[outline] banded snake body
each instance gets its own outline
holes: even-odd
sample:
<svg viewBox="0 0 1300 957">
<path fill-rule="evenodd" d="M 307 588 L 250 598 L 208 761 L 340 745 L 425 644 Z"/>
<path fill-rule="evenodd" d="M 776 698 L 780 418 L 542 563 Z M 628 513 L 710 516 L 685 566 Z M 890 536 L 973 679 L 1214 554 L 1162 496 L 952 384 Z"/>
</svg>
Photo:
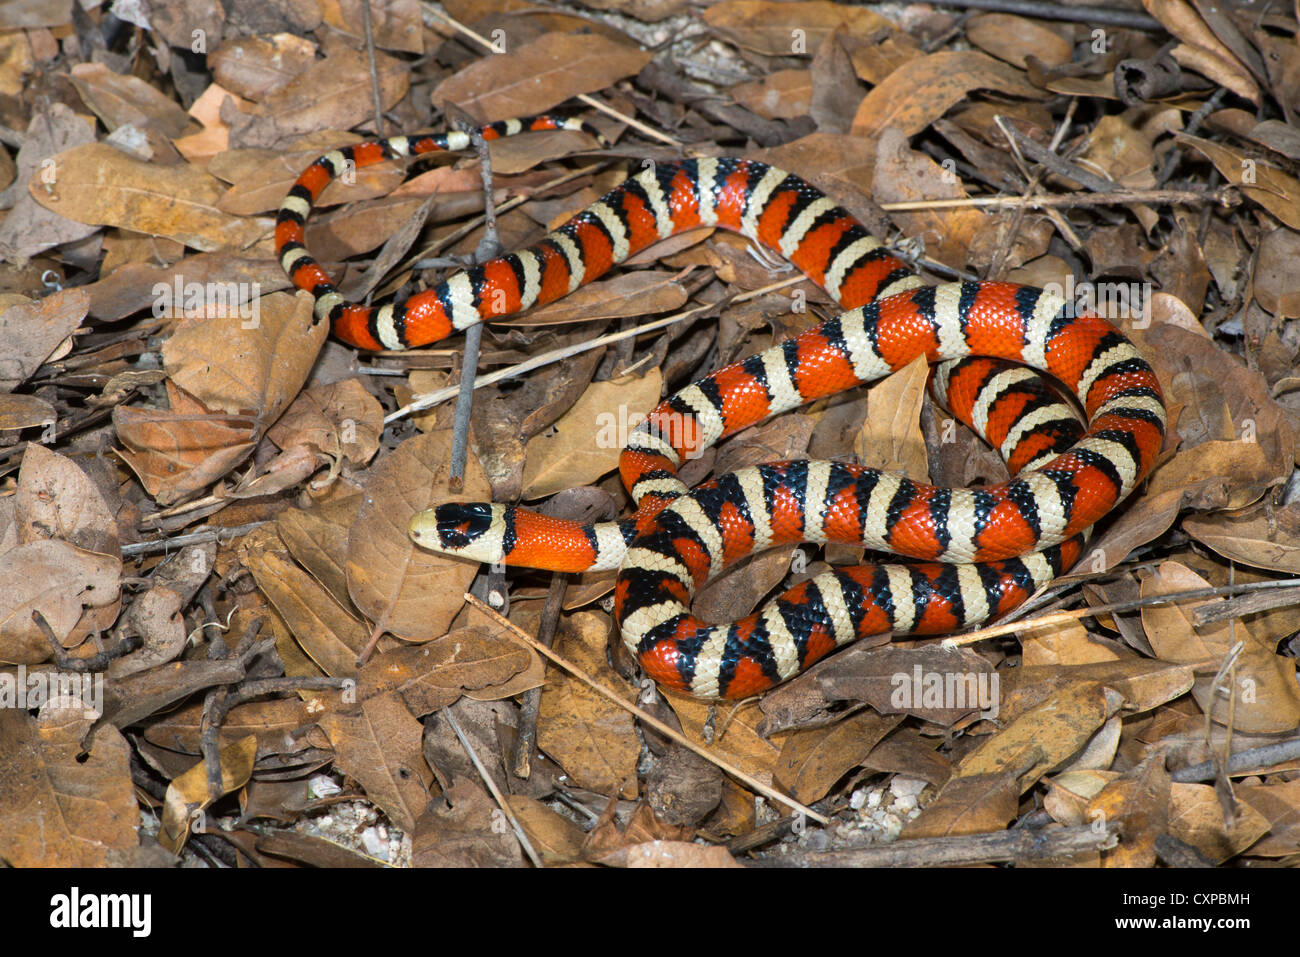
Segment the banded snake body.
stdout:
<svg viewBox="0 0 1300 957">
<path fill-rule="evenodd" d="M 1003 282 L 952 282 L 928 287 L 845 210 L 801 178 L 758 161 L 718 157 L 656 164 L 630 178 L 536 244 L 462 271 L 401 302 L 376 307 L 347 303 L 303 245 L 305 219 L 324 186 L 350 163 L 359 168 L 394 157 L 466 148 L 468 134 L 448 133 L 361 143 L 323 155 L 299 177 L 278 213 L 276 254 L 295 285 L 313 294 L 318 321 L 329 320 L 337 337 L 364 349 L 408 348 L 436 342 L 479 322 L 555 301 L 661 239 L 703 225 L 736 232 L 789 260 L 847 310 L 791 339 L 704 377 L 661 402 L 629 438 L 618 467 L 638 510 L 623 521 L 582 525 L 501 503 L 448 503 L 415 515 L 409 533 L 421 546 L 465 558 L 571 572 L 619 568 L 614 612 L 625 643 L 648 675 L 663 686 L 706 698 L 745 698 L 782 682 L 846 643 L 870 634 L 942 634 L 1002 616 L 1078 560 L 1085 532 L 1147 477 L 1163 444 L 1166 415 L 1158 378 L 1133 344 L 1111 324 L 1039 289 Z M 1014 477 L 1009 483 L 978 489 L 933 487 L 890 473 L 830 461 L 789 461 L 744 468 L 689 490 L 676 475 L 684 459 L 770 416 L 888 375 L 920 354 L 939 364 L 934 390 L 952 412 L 1000 451 Z M 754 550 L 798 542 L 862 544 L 922 561 L 837 568 L 797 585 L 738 622 L 712 625 L 690 615 L 690 598 L 702 584 Z M 591 129 L 578 120 L 544 116 L 492 123 L 481 130 L 485 140 L 533 129 Z M 1049 374 L 1074 393 L 1088 421 L 1085 428 L 1032 370 Z"/>
</svg>

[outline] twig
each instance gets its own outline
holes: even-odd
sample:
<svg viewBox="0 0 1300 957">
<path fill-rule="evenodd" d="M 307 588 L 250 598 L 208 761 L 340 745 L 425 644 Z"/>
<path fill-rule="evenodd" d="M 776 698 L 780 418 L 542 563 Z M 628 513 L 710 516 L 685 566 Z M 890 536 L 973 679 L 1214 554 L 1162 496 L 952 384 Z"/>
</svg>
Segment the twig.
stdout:
<svg viewBox="0 0 1300 957">
<path fill-rule="evenodd" d="M 1002 623 L 944 639 L 946 646 L 961 646 L 1027 629 L 1066 623 L 1085 618 L 1193 599 L 1218 597 L 1250 591 L 1277 588 L 1290 588 L 1300 585 L 1300 579 L 1289 579 L 1193 589 L 1162 595 L 1154 595 L 1128 601 L 1108 604 L 1095 607 L 1047 614 L 1037 617 Z"/>
<path fill-rule="evenodd" d="M 267 519 L 236 526 L 210 528 L 174 537 L 124 545 L 119 549 L 122 556 L 134 556 L 169 551 L 175 548 L 215 541 L 219 543 L 227 542 L 247 534 L 268 523 Z"/>
<path fill-rule="evenodd" d="M 643 68 L 636 78 L 637 84 L 690 107 L 707 117 L 750 136 L 761 146 L 768 147 L 779 145 L 791 138 L 787 127 L 777 122 L 765 119 L 704 87 L 695 84 L 665 69 L 652 61 Z"/>
<path fill-rule="evenodd" d="M 1284 762 L 1300 759 L 1300 736 L 1271 744 L 1236 752 L 1229 759 L 1226 766 L 1226 774 L 1241 774 L 1248 771 L 1262 771 Z M 1210 760 L 1176 770 L 1171 773 L 1171 780 L 1178 783 L 1192 783 L 1214 779 L 1216 771 L 1216 761 Z"/>
<path fill-rule="evenodd" d="M 446 708 L 443 714 L 465 750 L 492 796 L 510 822 L 524 851 L 534 865 L 539 868 L 543 866 L 521 825 L 515 816 L 509 804 L 501 793 L 495 782 L 482 763 L 458 724 L 450 708 Z"/>
<path fill-rule="evenodd" d="M 1228 92 L 1226 88 L 1220 87 L 1188 118 L 1182 132 L 1188 135 L 1195 135 L 1209 115 L 1219 109 Z M 1170 149 L 1164 165 L 1156 181 L 1156 186 L 1163 186 L 1172 176 L 1182 158 L 1182 151 L 1175 149 Z"/>
<path fill-rule="evenodd" d="M 219 735 L 222 723 L 230 708 L 227 702 L 229 687 L 223 686 L 211 689 L 205 696 L 201 717 L 200 750 L 205 765 L 208 792 L 212 801 L 223 795 Z M 263 624 L 262 617 L 256 617 L 246 627 L 237 644 L 234 655 L 245 667 L 268 645 L 273 645 L 275 639 L 268 639 L 264 642 L 257 642 L 256 637 Z M 227 657 L 214 647 L 208 657 L 215 659 Z"/>
<path fill-rule="evenodd" d="M 1248 594 L 1221 603 L 1209 604 L 1197 608 L 1194 614 L 1194 624 L 1200 626 L 1224 620 L 1240 618 L 1263 611 L 1300 604 L 1300 586 L 1270 593 Z"/>
<path fill-rule="evenodd" d="M 1165 28 L 1154 17 L 1132 10 L 1087 6 L 1073 6 L 1041 0 L 943 0 L 942 6 L 959 9 L 976 9 L 1017 14 L 1032 18 L 1049 19 L 1163 32 Z M 866 7 L 872 3 L 862 3 Z"/>
<path fill-rule="evenodd" d="M 750 830 L 735 837 L 725 843 L 727 850 L 735 857 L 764 846 L 782 838 L 793 830 L 796 818 L 790 816 L 786 816 L 755 827 Z M 848 807 L 848 802 L 843 798 L 838 798 L 831 802 L 819 802 L 828 815 L 832 815 Z"/>
<path fill-rule="evenodd" d="M 459 492 L 463 487 L 468 451 L 468 440 L 473 402 L 474 384 L 476 380 L 483 330 L 483 323 L 476 323 L 466 331 L 465 344 L 457 393 L 458 399 L 454 414 L 452 445 L 449 467 L 449 487 L 452 492 Z M 484 191 L 484 235 L 473 255 L 473 264 L 480 264 L 498 255 L 500 251 L 496 217 L 493 201 L 493 176 L 489 151 L 480 129 L 465 124 L 480 164 L 480 174 Z"/>
<path fill-rule="evenodd" d="M 743 302 L 769 292 L 805 281 L 806 277 L 801 274 L 740 295 L 697 307 L 626 330 L 551 350 L 524 361 L 478 378 L 474 381 L 474 388 L 478 389 L 584 352 L 663 328 L 689 318 L 694 318 L 723 306 Z M 385 417 L 385 425 L 410 414 L 433 407 L 457 394 L 458 387 L 447 387 L 422 395 Z"/>
<path fill-rule="evenodd" d="M 748 867 L 924 867 L 966 865 L 1007 861 L 1065 858 L 1088 852 L 1108 849 L 1118 844 L 1118 825 L 1112 822 L 1101 827 L 1083 826 L 1035 830 L 1019 829 L 978 835 L 901 840 L 884 846 L 870 846 L 851 850 L 816 853 L 793 853 L 745 862 Z"/>
<path fill-rule="evenodd" d="M 1083 188 L 1098 193 L 1111 193 L 1121 188 L 1119 183 L 1093 173 L 1062 157 L 1045 147 L 1015 128 L 999 123 L 1005 134 L 1014 141 L 1014 146 L 1030 159 L 1040 164 L 1052 173 L 1076 182 Z"/>
<path fill-rule="evenodd" d="M 141 636 L 131 636 L 124 638 L 112 648 L 87 658 L 75 658 L 68 655 L 40 610 L 33 610 L 31 614 L 32 620 L 50 644 L 52 655 L 57 666 L 64 671 L 83 673 L 105 670 L 111 661 L 121 658 L 140 647 L 143 643 Z"/>
<path fill-rule="evenodd" d="M 1079 205 L 1126 205 L 1130 203 L 1165 203 L 1171 205 L 1192 205 L 1198 203 L 1216 203 L 1226 208 L 1236 204 L 1235 186 L 1224 186 L 1211 192 L 1196 190 L 1118 190 L 1089 195 L 1053 196 L 972 196 L 966 199 L 921 199 L 906 203 L 880 203 L 880 208 L 887 212 L 905 212 L 911 209 L 955 209 L 965 207 L 1002 207 L 1018 205 L 1045 208 L 1075 207 Z"/>
<path fill-rule="evenodd" d="M 507 630 L 517 639 L 561 667 L 596 692 L 658 732 L 690 750 L 746 784 L 751 789 L 825 826 L 830 823 L 826 817 L 757 780 L 729 762 L 695 743 L 668 725 L 626 700 L 589 676 L 583 671 L 536 640 L 475 596 L 466 593 L 466 601 L 488 616 L 498 625 Z"/>
<path fill-rule="evenodd" d="M 375 47 L 372 24 L 371 0 L 362 0 L 362 12 L 363 30 L 368 66 L 371 82 L 371 90 L 374 112 L 375 135 L 382 138 L 384 134 L 382 106 L 375 54 Z"/>
<path fill-rule="evenodd" d="M 1028 205 L 1015 206 L 1011 224 L 1003 235 L 989 269 L 988 276 L 992 279 L 1000 279 L 1011 245 L 1022 226 Z M 1039 194 L 1043 170 L 1041 165 L 1031 172 L 1026 167 L 1013 138 L 1013 131 L 1007 125 L 1003 116 L 995 115 L 994 119 L 999 128 L 1011 143 L 1016 161 L 1027 181 L 1021 196 L 1026 198 Z M 1079 97 L 1071 97 L 1066 113 L 1058 125 L 1048 148 L 1049 152 L 1055 152 L 1073 120 Z M 1073 248 L 1080 249 L 1082 244 L 1067 221 L 1057 211 L 1049 211 L 1048 216 Z"/>
<path fill-rule="evenodd" d="M 542 688 L 533 688 L 524 693 L 520 704 L 514 752 L 512 758 L 513 772 L 519 779 L 527 779 L 531 773 L 531 758 L 536 740 L 537 724 Z M 556 629 L 563 607 L 563 599 L 568 585 L 568 574 L 561 572 L 553 572 L 538 628 L 537 640 L 549 648 L 553 646 Z"/>
<path fill-rule="evenodd" d="M 1027 197 L 1017 196 L 998 196 L 927 200 L 879 204 L 880 208 L 888 212 L 971 207 L 1013 207 L 1022 205 L 1041 208 L 1062 208 L 1121 205 L 1140 203 L 1179 205 L 1191 205 L 1210 202 L 1228 208 L 1236 203 L 1235 187 L 1226 186 L 1211 192 L 1186 189 L 1146 189 L 1118 190 L 1108 193 L 1061 196 L 1057 195 Z"/>
</svg>

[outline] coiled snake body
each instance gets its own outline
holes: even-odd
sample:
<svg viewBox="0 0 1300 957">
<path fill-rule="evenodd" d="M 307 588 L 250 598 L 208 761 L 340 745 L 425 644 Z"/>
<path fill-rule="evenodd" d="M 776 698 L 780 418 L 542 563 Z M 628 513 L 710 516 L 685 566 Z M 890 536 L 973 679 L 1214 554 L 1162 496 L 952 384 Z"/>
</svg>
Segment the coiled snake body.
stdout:
<svg viewBox="0 0 1300 957">
<path fill-rule="evenodd" d="M 414 516 L 410 535 L 424 547 L 468 558 L 568 571 L 620 568 L 614 610 L 625 643 L 657 683 L 702 697 L 746 697 L 787 679 L 844 643 L 872 633 L 940 634 L 1003 615 L 1078 559 L 1085 531 L 1131 492 L 1150 472 L 1163 441 L 1166 414 L 1156 374 L 1116 327 L 1047 292 L 1006 282 L 957 282 L 927 287 L 834 201 L 797 176 L 754 160 L 721 158 L 658 164 L 632 177 L 533 246 L 461 272 L 400 303 L 379 307 L 346 304 L 303 245 L 303 223 L 313 200 L 349 159 L 359 167 L 396 155 L 464 147 L 464 133 L 362 144 L 322 157 L 299 178 L 280 212 L 276 234 L 280 260 L 296 285 L 315 294 L 318 318 L 330 318 L 339 337 L 363 348 L 401 348 L 434 342 L 476 323 L 558 299 L 662 238 L 703 225 L 734 231 L 788 259 L 848 311 L 756 355 L 713 373 L 664 400 L 634 432 L 620 458 L 620 474 L 639 507 L 629 520 L 583 525 L 500 504 L 456 502 Z M 684 459 L 769 416 L 887 375 L 920 355 L 941 364 L 935 390 L 953 413 L 998 448 L 1015 477 L 1006 484 L 978 489 L 932 487 L 889 473 L 836 462 L 794 460 L 742 469 L 688 490 L 675 473 Z M 759 549 L 798 542 L 859 544 L 923 561 L 836 568 L 794 587 L 739 622 L 711 625 L 689 614 L 695 589 L 732 563 Z M 1086 431 L 1030 370 L 1048 373 L 1076 395 L 1087 419 Z M 485 127 L 488 138 L 525 129 L 578 128 L 577 121 L 540 117 Z"/>
</svg>

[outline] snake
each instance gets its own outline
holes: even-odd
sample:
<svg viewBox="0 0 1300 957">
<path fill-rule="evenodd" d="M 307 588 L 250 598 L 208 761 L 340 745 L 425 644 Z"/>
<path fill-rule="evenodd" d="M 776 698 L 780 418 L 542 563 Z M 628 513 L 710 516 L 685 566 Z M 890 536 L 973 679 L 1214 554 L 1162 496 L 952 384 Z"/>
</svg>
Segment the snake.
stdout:
<svg viewBox="0 0 1300 957">
<path fill-rule="evenodd" d="M 928 285 L 841 206 L 805 179 L 754 158 L 716 157 L 650 163 L 536 243 L 455 273 L 403 301 L 377 306 L 348 303 L 303 245 L 304 220 L 325 185 L 344 170 L 398 157 L 468 147 L 468 133 L 450 133 L 360 143 L 321 156 L 295 181 L 276 218 L 277 255 L 292 282 L 315 298 L 315 315 L 345 341 L 364 349 L 405 349 L 440 341 L 477 323 L 555 301 L 661 240 L 703 226 L 737 233 L 790 262 L 845 310 L 763 351 L 711 373 L 662 400 L 630 435 L 619 459 L 619 473 L 637 507 L 631 518 L 580 524 L 505 503 L 444 503 L 416 514 L 408 523 L 411 539 L 429 550 L 466 559 L 569 572 L 617 570 L 613 613 L 623 641 L 647 676 L 664 688 L 707 699 L 751 697 L 784 682 L 847 643 L 869 635 L 941 635 L 1006 615 L 1079 560 L 1089 530 L 1147 479 L 1163 446 L 1167 414 L 1157 375 L 1134 344 L 1115 325 L 1053 292 L 1009 282 L 964 280 Z M 683 463 L 745 427 L 898 371 L 920 355 L 937 366 L 931 389 L 952 414 L 999 450 L 1013 478 L 980 488 L 947 488 L 841 461 L 802 460 L 767 463 L 727 473 L 691 489 L 676 474 Z M 690 613 L 697 589 L 749 554 L 780 545 L 833 543 L 862 546 L 912 559 L 833 568 L 792 587 L 737 622 L 708 623 Z M 578 120 L 550 115 L 493 123 L 480 130 L 485 140 L 532 129 L 591 129 Z M 1075 399 L 1084 418 L 1044 383 L 1046 375 Z"/>
</svg>

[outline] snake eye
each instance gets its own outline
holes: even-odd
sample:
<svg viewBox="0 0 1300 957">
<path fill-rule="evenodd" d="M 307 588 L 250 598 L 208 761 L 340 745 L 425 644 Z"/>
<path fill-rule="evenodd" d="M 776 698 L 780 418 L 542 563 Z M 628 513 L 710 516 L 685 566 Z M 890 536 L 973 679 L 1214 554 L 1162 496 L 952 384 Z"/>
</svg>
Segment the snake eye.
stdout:
<svg viewBox="0 0 1300 957">
<path fill-rule="evenodd" d="M 493 520 L 493 506 L 486 503 L 454 503 L 438 506 L 436 510 L 437 533 L 444 547 L 456 550 L 466 548 L 489 530 Z"/>
</svg>

